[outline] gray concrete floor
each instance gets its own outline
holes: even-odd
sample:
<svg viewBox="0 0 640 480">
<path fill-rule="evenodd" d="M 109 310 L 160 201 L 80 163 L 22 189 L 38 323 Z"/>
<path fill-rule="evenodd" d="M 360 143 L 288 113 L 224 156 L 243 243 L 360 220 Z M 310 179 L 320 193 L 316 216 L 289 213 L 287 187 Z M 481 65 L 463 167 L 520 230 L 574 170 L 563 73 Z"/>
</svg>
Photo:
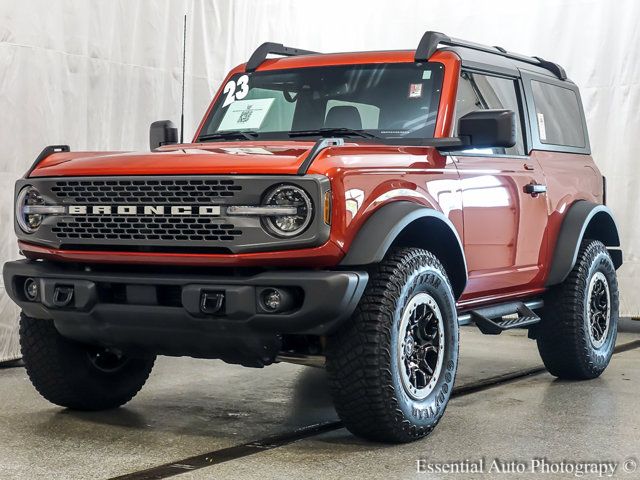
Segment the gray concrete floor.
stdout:
<svg viewBox="0 0 640 480">
<path fill-rule="evenodd" d="M 0 479 L 105 479 L 285 432 L 314 423 L 337 419 L 326 391 L 326 379 L 323 370 L 281 364 L 258 370 L 226 365 L 218 361 L 160 358 L 147 386 L 130 404 L 114 412 L 80 413 L 57 408 L 39 397 L 30 385 L 23 368 L 0 368 Z M 429 438 L 409 445 L 393 446 L 365 443 L 341 429 L 239 459 L 179 475 L 183 479 L 236 478 L 265 480 L 287 478 L 479 478 L 471 475 L 418 475 L 415 464 L 419 458 L 433 462 L 493 460 L 529 462 L 534 457 L 580 461 L 610 460 L 621 463 L 615 477 L 640 479 L 640 473 L 624 474 L 621 464 L 628 458 L 640 458 L 640 423 L 637 410 L 640 393 L 640 348 L 615 355 L 603 377 L 589 382 L 568 382 L 556 380 L 546 373 L 453 399 L 442 422 Z M 535 343 L 517 332 L 494 337 L 481 336 L 472 328 L 464 328 L 458 385 L 540 365 Z M 618 344 L 640 339 L 640 334 L 620 334 Z M 531 478 L 531 475 L 503 475 L 509 478 Z"/>
</svg>

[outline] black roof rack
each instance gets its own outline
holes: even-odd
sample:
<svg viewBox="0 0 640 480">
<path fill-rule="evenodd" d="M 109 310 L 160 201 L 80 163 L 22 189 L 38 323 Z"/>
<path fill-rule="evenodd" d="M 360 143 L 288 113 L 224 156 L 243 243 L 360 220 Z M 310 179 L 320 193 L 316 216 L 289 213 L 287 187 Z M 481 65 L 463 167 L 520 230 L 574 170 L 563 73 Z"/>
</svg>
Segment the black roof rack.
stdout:
<svg viewBox="0 0 640 480">
<path fill-rule="evenodd" d="M 291 47 L 287 47 L 282 44 L 270 42 L 265 42 L 257 48 L 251 56 L 246 65 L 246 71 L 250 72 L 254 71 L 262 64 L 269 54 L 272 54 L 286 56 L 293 56 L 315 54 L 319 52 L 310 51 Z"/>
<path fill-rule="evenodd" d="M 531 57 L 507 52 L 504 48 L 495 46 L 487 46 L 450 37 L 442 33 L 433 31 L 427 31 L 423 36 L 416 50 L 414 58 L 416 62 L 426 62 L 435 52 L 440 44 L 457 47 L 462 47 L 498 55 L 515 60 L 523 62 L 543 68 L 551 72 L 561 80 L 567 80 L 566 71 L 558 64 L 545 60 L 539 57 Z"/>
</svg>

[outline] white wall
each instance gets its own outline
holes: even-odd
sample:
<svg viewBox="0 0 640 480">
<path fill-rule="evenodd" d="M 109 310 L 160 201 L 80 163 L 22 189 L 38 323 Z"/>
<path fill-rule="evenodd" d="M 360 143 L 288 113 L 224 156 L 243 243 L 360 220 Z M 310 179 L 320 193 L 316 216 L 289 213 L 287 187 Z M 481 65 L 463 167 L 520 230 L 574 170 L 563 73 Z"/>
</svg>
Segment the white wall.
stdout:
<svg viewBox="0 0 640 480">
<path fill-rule="evenodd" d="M 640 278 L 640 231 L 637 226 L 640 196 L 636 194 L 640 175 L 636 162 L 640 157 L 640 4 L 635 0 L 543 0 L 526 2 L 509 0 L 404 0 L 386 1 L 374 0 L 309 2 L 302 0 L 59 0 L 0 0 L 0 144 L 3 148 L 0 158 L 0 262 L 18 257 L 12 229 L 12 192 L 14 179 L 21 175 L 46 144 L 67 143 L 74 149 L 146 149 L 149 123 L 166 117 L 179 122 L 182 14 L 189 14 L 186 129 L 189 138 L 228 68 L 246 60 L 257 45 L 268 40 L 325 52 L 405 48 L 414 48 L 425 30 L 437 30 L 460 37 L 558 61 L 582 90 L 594 157 L 609 180 L 609 202 L 621 226 L 626 263 L 619 272 L 622 288 L 622 314 L 640 315 L 640 297 L 634 294 L 635 279 Z M 17 346 L 1 338 L 14 338 L 16 311 L 0 287 L 0 359 L 17 353 Z"/>
</svg>

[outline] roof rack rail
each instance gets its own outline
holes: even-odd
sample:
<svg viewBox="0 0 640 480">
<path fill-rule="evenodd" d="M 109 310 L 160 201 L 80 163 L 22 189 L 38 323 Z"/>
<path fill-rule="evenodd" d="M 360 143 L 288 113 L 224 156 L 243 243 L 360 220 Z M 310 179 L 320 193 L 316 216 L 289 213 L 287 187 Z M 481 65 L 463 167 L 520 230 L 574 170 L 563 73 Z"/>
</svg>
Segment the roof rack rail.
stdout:
<svg viewBox="0 0 640 480">
<path fill-rule="evenodd" d="M 286 56 L 293 56 L 315 54 L 319 52 L 310 51 L 291 47 L 287 47 L 282 44 L 270 42 L 265 42 L 256 49 L 247 62 L 245 70 L 249 72 L 255 71 L 264 61 L 267 57 L 267 55 L 272 54 Z"/>
<path fill-rule="evenodd" d="M 558 64 L 545 60 L 540 57 L 530 57 L 518 54 L 507 52 L 504 48 L 496 46 L 492 47 L 450 37 L 440 32 L 431 31 L 427 31 L 421 39 L 415 53 L 415 62 L 426 62 L 435 52 L 440 44 L 457 47 L 462 47 L 494 54 L 515 60 L 538 66 L 549 71 L 561 80 L 566 80 L 567 76 L 565 70 Z"/>
</svg>

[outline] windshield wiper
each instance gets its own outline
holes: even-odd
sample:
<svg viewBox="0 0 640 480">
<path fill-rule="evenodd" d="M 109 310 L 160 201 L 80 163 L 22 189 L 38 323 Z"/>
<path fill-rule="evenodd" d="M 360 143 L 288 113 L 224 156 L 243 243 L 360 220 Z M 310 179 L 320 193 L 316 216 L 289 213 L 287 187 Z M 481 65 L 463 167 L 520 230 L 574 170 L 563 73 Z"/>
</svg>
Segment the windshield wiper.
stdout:
<svg viewBox="0 0 640 480">
<path fill-rule="evenodd" d="M 234 139 L 240 139 L 253 140 L 257 138 L 258 134 L 254 132 L 250 132 L 237 130 L 238 131 L 227 131 L 210 134 L 200 135 L 197 140 L 198 142 L 203 141 L 215 140 Z"/>
<path fill-rule="evenodd" d="M 298 130 L 289 132 L 289 137 L 318 136 L 324 137 L 337 136 L 354 136 L 363 138 L 378 139 L 379 137 L 371 133 L 361 130 L 346 128 L 337 128 L 324 128 L 309 130 Z"/>
</svg>

